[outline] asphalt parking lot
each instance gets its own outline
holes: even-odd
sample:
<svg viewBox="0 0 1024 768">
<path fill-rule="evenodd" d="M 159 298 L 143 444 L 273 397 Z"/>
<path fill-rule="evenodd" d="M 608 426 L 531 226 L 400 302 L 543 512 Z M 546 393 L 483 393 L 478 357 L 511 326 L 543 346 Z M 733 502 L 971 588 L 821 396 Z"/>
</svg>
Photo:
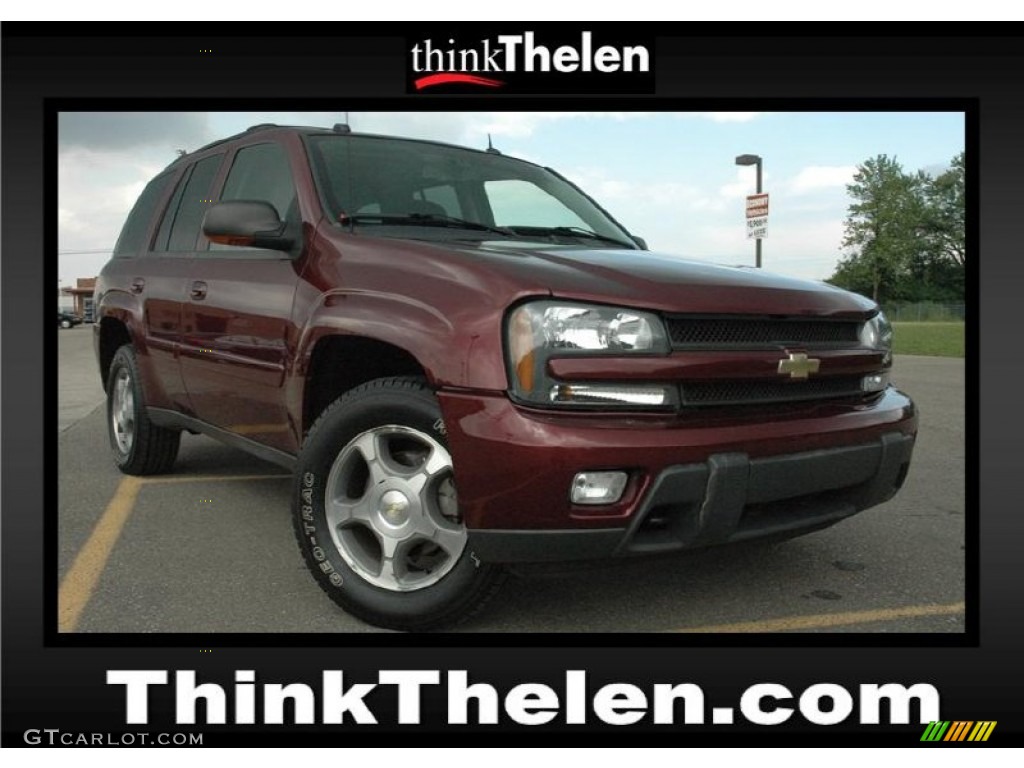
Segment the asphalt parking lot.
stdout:
<svg viewBox="0 0 1024 768">
<path fill-rule="evenodd" d="M 895 499 L 826 530 L 780 544 L 753 543 L 664 557 L 593 564 L 520 567 L 487 609 L 458 630 L 464 632 L 964 632 L 965 415 L 964 360 L 951 358 L 897 357 L 893 379 L 917 400 L 922 426 L 907 484 Z M 92 354 L 91 326 L 59 331 L 59 411 L 59 630 L 67 632 L 380 632 L 342 612 L 321 591 L 306 570 L 292 533 L 289 515 L 290 479 L 279 468 L 199 436 L 184 435 L 176 469 L 170 475 L 142 479 L 120 476 L 109 457 L 102 394 Z"/>
</svg>

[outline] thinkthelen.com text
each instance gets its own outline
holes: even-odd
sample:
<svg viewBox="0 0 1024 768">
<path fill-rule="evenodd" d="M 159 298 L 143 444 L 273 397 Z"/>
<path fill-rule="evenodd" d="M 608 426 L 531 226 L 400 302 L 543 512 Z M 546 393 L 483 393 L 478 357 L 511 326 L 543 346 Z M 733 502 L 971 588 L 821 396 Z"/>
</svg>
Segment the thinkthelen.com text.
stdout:
<svg viewBox="0 0 1024 768">
<path fill-rule="evenodd" d="M 390 689 L 398 724 L 413 725 L 423 722 L 422 700 L 427 690 L 442 685 L 446 700 L 447 724 L 514 724 L 533 726 L 556 722 L 572 725 L 595 723 L 628 726 L 642 721 L 659 725 L 727 725 L 744 722 L 764 726 L 780 725 L 794 719 L 825 726 L 849 722 L 864 724 L 923 724 L 940 719 L 938 691 L 930 684 L 870 683 L 851 688 L 825 681 L 796 690 L 775 682 L 751 683 L 732 705 L 710 706 L 700 685 L 692 682 L 667 682 L 644 686 L 621 681 L 593 686 L 585 670 L 568 670 L 558 685 L 528 681 L 503 690 L 483 680 L 471 680 L 467 670 L 380 670 L 376 682 L 350 682 L 343 670 L 323 670 L 318 686 L 302 682 L 257 681 L 256 670 L 235 670 L 233 686 L 199 680 L 195 670 L 109 670 L 106 684 L 124 687 L 125 724 L 149 724 L 155 698 L 173 695 L 176 724 L 197 724 L 197 712 L 204 712 L 204 724 L 285 724 L 286 720 L 298 724 L 377 724 L 380 720 L 366 698 L 378 688 Z"/>
</svg>

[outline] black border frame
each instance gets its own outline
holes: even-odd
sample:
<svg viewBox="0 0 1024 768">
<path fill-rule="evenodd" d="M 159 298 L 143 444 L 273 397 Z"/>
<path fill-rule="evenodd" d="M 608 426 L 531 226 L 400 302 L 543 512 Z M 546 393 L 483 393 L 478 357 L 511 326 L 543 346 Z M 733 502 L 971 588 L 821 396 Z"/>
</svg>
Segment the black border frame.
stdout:
<svg viewBox="0 0 1024 768">
<path fill-rule="evenodd" d="M 523 681 L 554 683 L 566 669 L 585 668 L 593 684 L 697 681 L 715 704 L 756 682 L 776 679 L 799 691 L 806 683 L 830 680 L 854 688 L 858 682 L 931 682 L 942 694 L 943 718 L 1001 719 L 990 746 L 1022 743 L 1019 593 L 1020 488 L 1019 383 L 1024 377 L 1019 347 L 1019 284 L 1017 188 L 1024 171 L 1018 140 L 1024 133 L 1024 36 L 1008 33 L 980 37 L 960 23 L 917 27 L 921 37 L 904 37 L 885 24 L 849 23 L 825 28 L 735 23 L 727 28 L 691 23 L 658 27 L 655 102 L 697 108 L 815 105 L 815 109 L 958 102 L 967 105 L 969 241 L 976 249 L 969 267 L 966 392 L 968 409 L 967 533 L 981 547 L 966 549 L 968 633 L 953 651 L 931 634 L 903 635 L 911 642 L 894 644 L 879 636 L 811 636 L 773 648 L 780 635 L 712 636 L 681 654 L 678 647 L 647 646 L 642 654 L 620 641 L 598 644 L 593 636 L 547 636 L 546 651 L 514 647 L 519 636 L 474 634 L 458 647 L 423 634 L 418 645 L 432 648 L 429 664 L 439 669 L 463 669 L 503 690 Z M 181 638 L 163 635 L 154 645 L 129 643 L 52 644 L 44 634 L 44 580 L 35 581 L 50 528 L 39 543 L 22 534 L 39 526 L 35 512 L 56 498 L 42 468 L 55 443 L 24 436 L 53 418 L 37 408 L 40 386 L 23 374 L 53 373 L 37 328 L 39 242 L 52 246 L 40 225 L 41 167 L 49 174 L 54 160 L 43 156 L 45 98 L 68 104 L 130 103 L 137 109 L 163 109 L 171 102 L 151 93 L 216 110 L 265 105 L 268 92 L 300 94 L 272 103 L 278 109 L 310 109 L 329 101 L 335 110 L 392 96 L 406 106 L 504 109 L 586 106 L 586 98 L 402 96 L 405 25 L 396 22 L 352 25 L 236 24 L 4 24 L 3 71 L 3 246 L 4 416 L 8 417 L 3 436 L 3 689 L 4 745 L 22 744 L 21 727 L 57 726 L 125 732 L 123 694 L 104 685 L 104 668 L 197 668 L 204 679 L 230 683 L 231 668 L 258 668 L 264 680 L 313 682 L 322 668 L 345 668 L 347 680 L 370 681 L 377 670 L 407 666 L 374 641 L 335 650 L 327 639 L 295 654 L 292 646 L 231 646 L 235 635 L 189 635 L 195 642 L 216 640 L 218 654 L 201 656 Z M 533 744 L 553 744 L 558 736 L 587 734 L 589 745 L 786 744 L 940 746 L 919 744 L 921 726 L 862 726 L 853 721 L 823 729 L 798 720 L 777 728 L 637 725 L 624 731 L 592 722 L 586 726 L 462 726 L 462 732 L 529 733 Z M 305 728 L 203 727 L 211 744 L 334 746 L 379 743 L 386 734 L 450 733 L 443 720 L 443 697 L 426 695 L 422 726 L 396 726 L 395 709 L 381 708 L 382 725 Z M 187 56 L 214 38 L 225 55 L 265 62 L 279 75 L 328 67 L 322 78 L 274 78 L 233 87 Z M 145 79 L 161 56 L 184 62 L 155 87 Z M 332 77 L 346 62 L 372 60 L 373 68 L 345 81 Z M 462 23 L 417 23 L 416 33 L 441 34 Z M 611 95 L 592 99 L 604 109 L 642 102 Z M 164 704 L 157 708 L 153 728 L 173 723 Z M 101 71 L 101 81 L 84 80 L 75 65 Z M 488 24 L 503 29 L 539 28 L 527 21 Z M 626 34 L 642 25 L 616 24 Z M 52 402 L 52 382 L 41 393 Z"/>
</svg>

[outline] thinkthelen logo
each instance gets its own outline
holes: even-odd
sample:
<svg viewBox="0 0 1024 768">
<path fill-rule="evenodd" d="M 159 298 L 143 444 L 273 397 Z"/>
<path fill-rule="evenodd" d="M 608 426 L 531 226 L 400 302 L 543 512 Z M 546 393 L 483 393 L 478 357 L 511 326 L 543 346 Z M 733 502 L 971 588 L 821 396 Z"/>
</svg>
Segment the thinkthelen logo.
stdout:
<svg viewBox="0 0 1024 768">
<path fill-rule="evenodd" d="M 471 40 L 465 37 L 426 37 L 408 41 L 408 89 L 412 92 L 461 92 L 608 93 L 653 92 L 653 40 L 618 40 L 586 29 L 574 34 L 543 35 L 527 30 L 520 32 L 487 36 Z"/>
</svg>

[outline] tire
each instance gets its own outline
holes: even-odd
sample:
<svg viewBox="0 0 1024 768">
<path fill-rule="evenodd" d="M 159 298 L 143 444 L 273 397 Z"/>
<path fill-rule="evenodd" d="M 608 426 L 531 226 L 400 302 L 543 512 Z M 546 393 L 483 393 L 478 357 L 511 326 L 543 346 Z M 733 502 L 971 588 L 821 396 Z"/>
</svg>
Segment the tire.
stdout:
<svg viewBox="0 0 1024 768">
<path fill-rule="evenodd" d="M 107 380 L 107 422 L 110 441 L 116 466 L 124 473 L 134 475 L 148 475 L 164 473 L 171 469 L 177 456 L 180 442 L 180 431 L 160 427 L 151 423 L 146 415 L 144 393 L 135 353 L 131 345 L 124 345 L 118 349 L 113 358 Z"/>
<path fill-rule="evenodd" d="M 72 328 L 73 323 L 69 320 L 65 319 L 60 322 L 60 327 L 65 329 L 69 329 Z"/>
<path fill-rule="evenodd" d="M 294 528 L 303 556 L 315 579 L 328 596 L 349 613 L 369 623 L 395 630 L 422 631 L 458 624 L 480 610 L 501 586 L 506 574 L 500 567 L 480 562 L 468 545 L 465 526 L 459 518 L 452 468 L 440 408 L 432 392 L 420 378 L 386 378 L 372 381 L 353 389 L 329 406 L 312 426 L 299 457 L 293 496 Z"/>
</svg>

